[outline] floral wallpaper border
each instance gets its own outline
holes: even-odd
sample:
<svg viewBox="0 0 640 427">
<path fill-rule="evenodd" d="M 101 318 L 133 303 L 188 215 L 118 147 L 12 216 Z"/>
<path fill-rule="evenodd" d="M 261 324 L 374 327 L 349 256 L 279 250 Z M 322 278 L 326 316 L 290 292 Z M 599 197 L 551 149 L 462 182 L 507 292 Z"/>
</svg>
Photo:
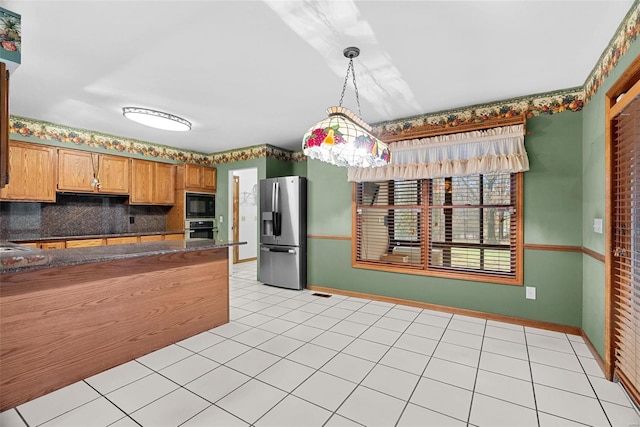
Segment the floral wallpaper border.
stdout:
<svg viewBox="0 0 640 427">
<path fill-rule="evenodd" d="M 373 124 L 373 133 L 383 140 L 399 139 L 426 131 L 441 130 L 458 127 L 466 124 L 496 121 L 522 115 L 529 118 L 547 114 L 553 114 L 569 111 L 580 111 L 597 91 L 640 32 L 640 0 L 635 0 L 633 5 L 582 87 L 571 88 L 542 94 L 537 94 L 489 103 L 377 123 Z M 94 147 L 169 161 L 211 165 L 228 163 L 264 157 L 273 158 L 284 161 L 306 161 L 306 156 L 301 152 L 293 152 L 269 145 L 258 145 L 231 151 L 210 154 L 194 152 L 132 139 L 105 134 L 17 116 L 10 116 L 10 134 L 17 136 L 21 139 L 35 142 L 52 141 L 77 146 Z"/>
<path fill-rule="evenodd" d="M 18 116 L 10 116 L 10 134 L 18 137 L 22 140 L 37 142 L 53 141 L 78 148 L 97 148 L 155 159 L 159 159 L 183 163 L 194 163 L 206 165 L 218 164 L 264 157 L 268 157 L 286 161 L 302 161 L 304 156 L 301 152 L 295 153 L 276 147 L 268 145 L 255 146 L 229 152 L 209 154 L 189 151 L 133 139 L 127 138 L 75 128 Z"/>
<path fill-rule="evenodd" d="M 422 132 L 446 129 L 472 123 L 490 122 L 519 115 L 529 118 L 545 114 L 552 114 L 568 111 L 580 111 L 595 94 L 602 84 L 604 80 L 618 63 L 640 32 L 640 1 L 636 0 L 622 22 L 582 87 L 578 87 L 541 94 L 537 94 L 485 104 L 438 112 L 395 120 L 381 122 L 373 124 L 373 133 L 382 140 L 400 139 L 404 137 L 409 138 L 413 135 L 418 135 Z"/>
<path fill-rule="evenodd" d="M 545 114 L 553 114 L 568 111 L 580 111 L 584 105 L 584 92 L 581 87 L 536 95 L 532 95 L 493 103 L 476 105 L 454 110 L 449 110 L 430 114 L 411 117 L 395 121 L 380 122 L 373 125 L 373 133 L 382 140 L 396 140 L 403 137 L 409 138 L 413 135 L 428 131 L 448 129 L 474 123 L 484 123 L 519 116 L 524 116 L 528 118 Z"/>
<path fill-rule="evenodd" d="M 208 154 L 182 150 L 148 142 L 91 131 L 18 116 L 10 116 L 9 127 L 9 135 L 16 135 L 27 141 L 38 142 L 53 141 L 74 146 L 89 148 L 98 148 L 159 159 L 188 163 L 209 164 L 210 160 Z"/>
<path fill-rule="evenodd" d="M 594 67 L 587 79 L 584 85 L 585 95 L 586 101 L 592 98 L 600 87 L 604 80 L 618 63 L 621 57 L 625 55 L 632 42 L 635 41 L 640 31 L 640 2 L 636 0 L 618 28 L 616 33 Z"/>
</svg>

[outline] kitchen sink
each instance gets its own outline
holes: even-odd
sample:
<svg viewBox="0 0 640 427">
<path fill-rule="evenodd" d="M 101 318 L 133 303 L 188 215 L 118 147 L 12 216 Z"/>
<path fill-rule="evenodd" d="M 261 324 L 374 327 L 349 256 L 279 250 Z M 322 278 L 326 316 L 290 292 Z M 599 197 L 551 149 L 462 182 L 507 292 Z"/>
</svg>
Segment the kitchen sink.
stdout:
<svg viewBox="0 0 640 427">
<path fill-rule="evenodd" d="M 3 245 L 4 246 L 0 246 L 0 253 L 5 253 L 20 252 L 29 251 L 33 249 L 29 247 L 17 245 L 13 245 L 9 246 Z"/>
</svg>

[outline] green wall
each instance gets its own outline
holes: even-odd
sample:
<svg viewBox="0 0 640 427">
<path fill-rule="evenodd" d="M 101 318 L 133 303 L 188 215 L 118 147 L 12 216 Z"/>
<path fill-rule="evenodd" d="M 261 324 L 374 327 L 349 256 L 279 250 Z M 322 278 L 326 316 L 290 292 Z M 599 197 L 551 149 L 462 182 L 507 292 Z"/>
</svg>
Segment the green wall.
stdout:
<svg viewBox="0 0 640 427">
<path fill-rule="evenodd" d="M 527 131 L 529 135 L 525 137 L 525 145 L 530 163 L 530 170 L 524 173 L 524 234 L 526 243 L 537 244 L 582 246 L 582 230 L 580 222 L 582 207 L 582 167 L 581 162 L 582 144 L 582 112 L 569 112 L 554 115 L 540 116 L 527 120 Z"/>
<path fill-rule="evenodd" d="M 605 94 L 640 53 L 640 39 L 636 39 L 630 46 L 625 55 L 621 57 L 618 64 L 604 80 L 602 85 L 583 110 L 582 136 L 583 201 L 582 212 L 582 226 L 583 246 L 600 254 L 605 254 L 605 234 L 594 233 L 592 226 L 594 218 L 605 218 L 605 121 L 604 117 L 605 103 Z M 589 256 L 583 255 L 583 286 L 582 327 L 585 333 L 603 358 L 605 354 L 605 264 Z"/>
<path fill-rule="evenodd" d="M 537 287 L 537 300 L 526 300 L 524 287 L 358 269 L 351 267 L 351 241 L 311 238 L 308 242 L 308 283 L 313 285 L 399 298 L 580 327 L 582 322 L 582 255 L 575 252 L 526 250 L 524 264 L 524 284 Z M 582 238 L 579 221 L 582 203 L 581 166 L 581 113 L 565 113 L 529 119 L 527 129 L 531 134 L 524 139 L 530 160 L 530 171 L 525 173 L 524 190 L 525 243 L 580 246 Z M 351 185 L 346 178 L 346 170 L 314 160 L 307 160 L 307 175 L 309 182 L 309 234 L 351 236 Z"/>
</svg>

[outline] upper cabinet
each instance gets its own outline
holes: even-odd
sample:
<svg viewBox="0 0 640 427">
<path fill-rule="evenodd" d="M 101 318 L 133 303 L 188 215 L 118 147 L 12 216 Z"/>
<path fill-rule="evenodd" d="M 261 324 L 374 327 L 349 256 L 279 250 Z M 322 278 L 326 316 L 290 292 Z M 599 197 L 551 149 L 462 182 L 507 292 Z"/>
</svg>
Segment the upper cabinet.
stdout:
<svg viewBox="0 0 640 427">
<path fill-rule="evenodd" d="M 56 198 L 56 147 L 14 141 L 10 141 L 8 153 L 9 160 L 8 171 L 10 175 L 10 183 L 0 190 L 0 199 L 7 200 L 49 202 L 55 202 Z"/>
<path fill-rule="evenodd" d="M 178 179 L 180 182 L 180 174 L 185 178 L 183 180 L 184 190 L 191 191 L 207 193 L 216 193 L 216 169 L 214 168 L 193 164 L 185 164 L 179 166 L 178 173 L 179 174 Z"/>
<path fill-rule="evenodd" d="M 134 204 L 174 205 L 175 200 L 175 184 L 176 166 L 171 164 L 135 159 L 131 159 L 131 189 L 129 203 Z"/>
<path fill-rule="evenodd" d="M 87 192 L 94 192 L 118 194 L 129 194 L 129 158 L 76 150 L 58 149 L 58 191 Z"/>
<path fill-rule="evenodd" d="M 153 197 L 154 204 L 158 204 L 173 205 L 175 201 L 175 191 L 176 169 L 176 165 L 154 162 L 155 176 L 154 196 Z"/>
</svg>

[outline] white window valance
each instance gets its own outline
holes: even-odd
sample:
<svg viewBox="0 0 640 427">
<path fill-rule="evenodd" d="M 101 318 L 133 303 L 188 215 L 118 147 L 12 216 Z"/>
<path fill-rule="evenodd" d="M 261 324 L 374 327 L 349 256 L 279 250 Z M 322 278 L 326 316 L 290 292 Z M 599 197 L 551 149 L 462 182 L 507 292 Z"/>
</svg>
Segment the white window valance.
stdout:
<svg viewBox="0 0 640 427">
<path fill-rule="evenodd" d="M 395 142 L 390 144 L 391 163 L 386 166 L 371 168 L 356 168 L 352 167 L 348 169 L 348 180 L 358 182 L 394 180 L 408 180 L 496 173 L 515 173 L 529 170 L 529 162 L 524 146 L 524 126 L 521 124 L 489 129 Z"/>
</svg>

